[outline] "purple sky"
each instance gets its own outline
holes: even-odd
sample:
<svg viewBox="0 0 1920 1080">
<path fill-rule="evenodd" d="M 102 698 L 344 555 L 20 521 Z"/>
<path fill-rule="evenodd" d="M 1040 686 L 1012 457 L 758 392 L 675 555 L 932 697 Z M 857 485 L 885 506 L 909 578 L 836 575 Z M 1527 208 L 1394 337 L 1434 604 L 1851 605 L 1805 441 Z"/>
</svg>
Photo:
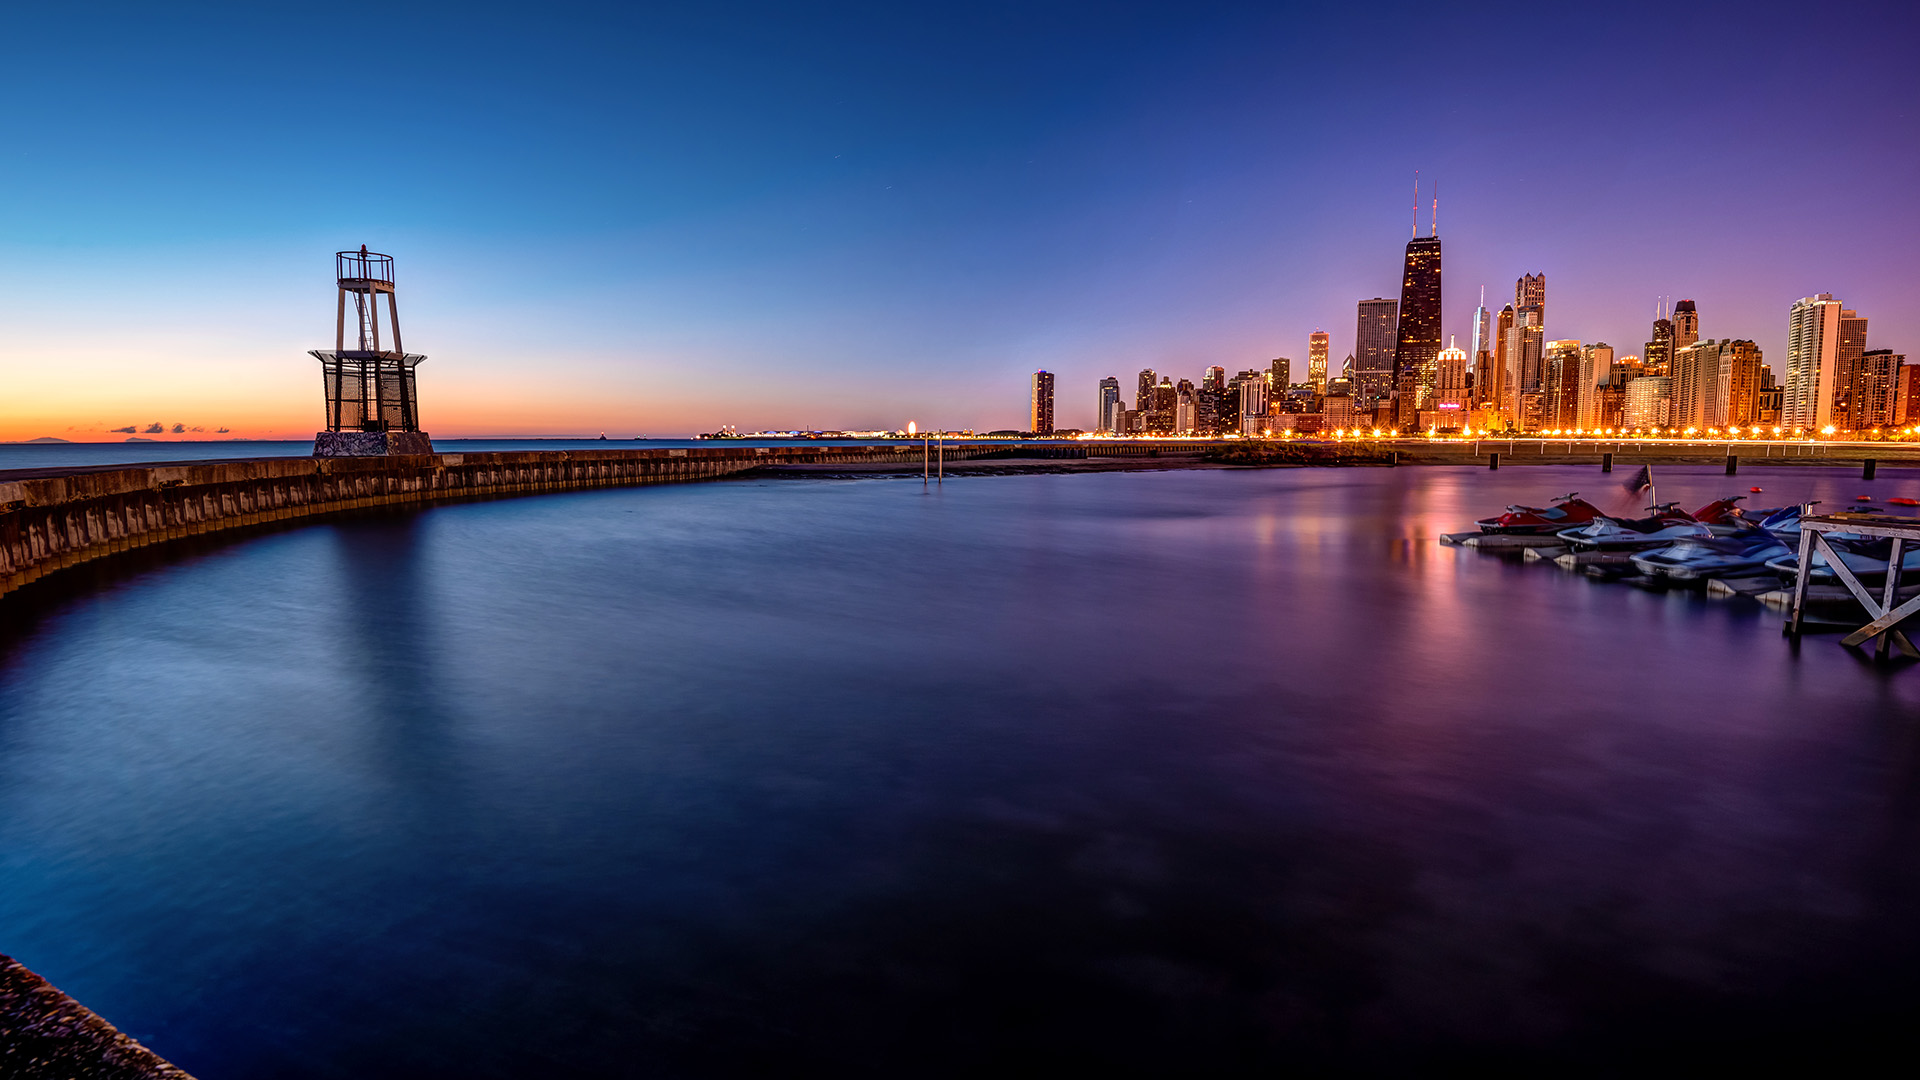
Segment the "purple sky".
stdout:
<svg viewBox="0 0 1920 1080">
<path fill-rule="evenodd" d="M 397 255 L 409 347 L 433 357 L 421 373 L 424 419 L 434 434 L 684 434 L 728 423 L 756 427 L 1023 426 L 1029 372 L 1056 370 L 1062 426 L 1091 426 L 1097 379 L 1150 367 L 1180 376 L 1305 356 L 1308 332 L 1329 329 L 1336 361 L 1352 349 L 1355 300 L 1395 293 L 1415 168 L 1440 197 L 1448 332 L 1464 340 L 1481 283 L 1496 310 L 1523 271 L 1548 275 L 1548 334 L 1640 351 L 1659 296 L 1697 300 L 1703 336 L 1753 337 L 1781 371 L 1788 304 L 1826 290 L 1870 317 L 1869 345 L 1920 353 L 1913 252 L 1920 235 L 1915 14 L 1910 6 L 1705 5 L 1451 8 L 1441 5 L 1055 7 L 969 4 L 787 9 L 738 6 L 670 16 L 591 6 L 401 9 L 371 38 L 326 10 L 30 8 L 9 25 L 7 169 L 0 170 L 0 274 L 13 302 L 0 309 L 0 438 L 157 420 L 298 436 L 319 420 L 318 379 L 301 350 L 331 343 L 331 251 L 364 243 Z M 378 81 L 385 109 L 348 111 L 343 91 Z M 370 41 L 385 45 L 365 69 L 343 61 Z"/>
</svg>

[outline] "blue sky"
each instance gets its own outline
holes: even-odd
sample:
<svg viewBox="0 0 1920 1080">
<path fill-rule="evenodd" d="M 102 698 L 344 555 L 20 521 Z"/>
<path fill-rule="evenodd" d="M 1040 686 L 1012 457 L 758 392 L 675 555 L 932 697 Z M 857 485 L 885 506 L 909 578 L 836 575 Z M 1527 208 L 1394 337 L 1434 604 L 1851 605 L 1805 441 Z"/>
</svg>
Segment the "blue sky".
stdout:
<svg viewBox="0 0 1920 1080">
<path fill-rule="evenodd" d="M 1354 300 L 1395 293 L 1415 169 L 1440 191 L 1448 332 L 1466 336 L 1479 284 L 1496 308 L 1523 271 L 1549 275 L 1548 333 L 1639 351 L 1658 295 L 1696 299 L 1705 335 L 1755 338 L 1778 369 L 1791 300 L 1829 290 L 1870 317 L 1870 346 L 1920 351 L 1916 316 L 1915 16 L 1900 6 L 1625 6 L 1518 14 L 1510 7 L 890 5 L 638 7 L 37 6 L 10 13 L 0 137 L 0 437 L 67 436 L 151 421 L 300 437 L 319 422 L 318 379 L 304 349 L 331 344 L 331 251 L 364 243 L 397 256 L 407 345 L 432 357 L 421 376 L 425 425 L 437 434 L 683 434 L 718 427 L 1021 426 L 1031 370 L 1058 371 L 1063 424 L 1090 424 L 1096 379 L 1151 367 L 1180 375 L 1304 355 L 1309 331 L 1329 329 L 1337 358 L 1352 348 Z"/>
</svg>

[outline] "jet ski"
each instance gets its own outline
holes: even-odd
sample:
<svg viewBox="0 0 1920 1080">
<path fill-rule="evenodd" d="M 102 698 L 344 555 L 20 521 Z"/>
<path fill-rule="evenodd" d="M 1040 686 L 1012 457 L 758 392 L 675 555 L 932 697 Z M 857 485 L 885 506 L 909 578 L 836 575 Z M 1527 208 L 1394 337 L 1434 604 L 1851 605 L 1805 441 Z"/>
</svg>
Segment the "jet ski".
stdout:
<svg viewBox="0 0 1920 1080">
<path fill-rule="evenodd" d="M 1510 505 L 1504 514 L 1475 522 L 1483 533 L 1517 535 L 1546 535 L 1574 526 L 1586 524 L 1602 516 L 1601 510 L 1578 498 L 1575 492 L 1552 500 L 1555 505 L 1545 508 Z"/>
<path fill-rule="evenodd" d="M 1699 522 L 1710 525 L 1734 526 L 1741 523 L 1742 513 L 1737 504 L 1745 499 L 1745 495 L 1736 495 L 1709 503 L 1694 512 L 1691 516 Z"/>
<path fill-rule="evenodd" d="M 1685 580 L 1732 576 L 1745 572 L 1758 571 L 1771 565 L 1769 560 L 1785 558 L 1791 562 L 1798 558 L 1782 539 L 1764 529 L 1751 527 L 1731 535 L 1685 539 L 1661 548 L 1639 552 L 1630 557 L 1634 566 L 1646 576 Z"/>
<path fill-rule="evenodd" d="M 1585 550 L 1612 550 L 1619 551 L 1661 547 L 1682 539 L 1714 536 L 1713 531 L 1673 504 L 1655 507 L 1652 516 L 1638 519 L 1620 519 L 1601 517 L 1584 526 L 1559 531 L 1556 535 L 1570 546 Z"/>
<path fill-rule="evenodd" d="M 1891 541 L 1854 534 L 1828 533 L 1825 537 L 1855 578 L 1861 580 L 1884 580 L 1889 565 L 1888 558 L 1891 554 Z M 1829 581 L 1838 579 L 1824 552 L 1817 547 L 1812 552 L 1809 580 Z M 1798 554 L 1796 549 L 1766 561 L 1766 567 L 1790 579 L 1798 574 Z M 1920 546 L 1912 546 L 1904 550 L 1901 565 L 1901 577 L 1920 571 Z"/>
</svg>

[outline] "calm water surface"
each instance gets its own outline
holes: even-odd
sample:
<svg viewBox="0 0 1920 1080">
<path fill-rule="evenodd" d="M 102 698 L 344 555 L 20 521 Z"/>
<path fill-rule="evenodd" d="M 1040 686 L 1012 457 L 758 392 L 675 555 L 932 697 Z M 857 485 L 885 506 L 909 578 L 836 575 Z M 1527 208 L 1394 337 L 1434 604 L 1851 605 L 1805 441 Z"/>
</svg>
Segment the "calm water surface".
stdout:
<svg viewBox="0 0 1920 1080">
<path fill-rule="evenodd" d="M 1096 1063 L 1114 1072 L 1258 1071 L 1284 1063 L 1390 1073 L 1457 1063 L 1573 1070 L 1849 1051 L 1903 1037 L 1920 992 L 1920 670 L 1879 671 L 1822 637 L 1793 650 L 1759 606 L 1645 592 L 1439 546 L 1432 539 L 1502 505 L 1614 482 L 1589 469 L 1181 471 L 960 479 L 927 494 L 916 480 L 757 480 L 547 496 L 347 520 L 227 544 L 8 608 L 0 652 L 0 946 L 203 1079 L 273 1076 L 715 1075 L 822 1068 L 901 1075 Z M 1920 482 L 1806 470 L 1746 471 L 1765 503 L 1920 493 Z M 1721 476 L 1665 470 L 1660 495 L 1701 503 L 1728 489 Z"/>
</svg>

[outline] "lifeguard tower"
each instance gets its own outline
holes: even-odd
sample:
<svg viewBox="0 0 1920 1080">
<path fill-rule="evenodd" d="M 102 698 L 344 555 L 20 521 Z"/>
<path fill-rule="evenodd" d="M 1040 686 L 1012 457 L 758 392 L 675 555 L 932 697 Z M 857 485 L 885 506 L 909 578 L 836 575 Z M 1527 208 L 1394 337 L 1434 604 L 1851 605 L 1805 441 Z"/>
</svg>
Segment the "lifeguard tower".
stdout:
<svg viewBox="0 0 1920 1080">
<path fill-rule="evenodd" d="M 316 434 L 314 457 L 432 454 L 431 439 L 419 426 L 414 369 L 426 356 L 404 352 L 398 316 L 392 256 L 368 251 L 364 244 L 358 251 L 336 252 L 336 274 L 338 287 L 336 348 L 309 352 L 322 363 L 327 413 L 326 430 Z M 387 312 L 387 335 L 392 347 L 383 347 L 380 307 L 384 295 Z M 347 332 L 350 295 L 356 333 L 351 349 Z"/>
</svg>

